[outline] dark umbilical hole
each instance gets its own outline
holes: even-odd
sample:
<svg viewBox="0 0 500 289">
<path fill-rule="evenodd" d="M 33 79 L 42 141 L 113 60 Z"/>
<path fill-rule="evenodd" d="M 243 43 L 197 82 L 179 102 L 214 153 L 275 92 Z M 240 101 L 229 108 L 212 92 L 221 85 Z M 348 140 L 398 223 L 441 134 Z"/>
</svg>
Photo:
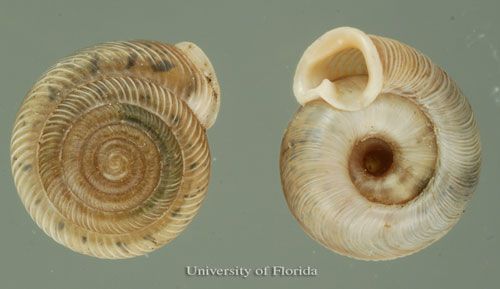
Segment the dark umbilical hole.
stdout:
<svg viewBox="0 0 500 289">
<path fill-rule="evenodd" d="M 367 149 L 363 158 L 363 164 L 366 172 L 374 176 L 380 176 L 387 172 L 391 166 L 393 162 L 393 154 L 391 149 L 384 141 L 379 143 L 371 143 Z"/>
<path fill-rule="evenodd" d="M 359 165 L 363 170 L 366 173 L 375 177 L 379 177 L 382 176 L 388 172 L 393 164 L 394 160 L 393 150 L 391 146 L 386 142 L 376 137 L 372 137 L 359 142 L 355 146 L 353 150 L 353 154 L 356 155 L 355 159 L 359 160 Z"/>
</svg>

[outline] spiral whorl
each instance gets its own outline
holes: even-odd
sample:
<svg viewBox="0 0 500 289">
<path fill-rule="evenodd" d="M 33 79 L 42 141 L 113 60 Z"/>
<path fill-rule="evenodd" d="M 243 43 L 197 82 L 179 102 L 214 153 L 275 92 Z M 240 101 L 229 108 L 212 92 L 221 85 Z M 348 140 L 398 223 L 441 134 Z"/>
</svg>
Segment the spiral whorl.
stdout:
<svg viewBox="0 0 500 289">
<path fill-rule="evenodd" d="M 317 40 L 307 49 L 299 63 L 295 77 L 294 92 L 299 102 L 303 104 L 290 123 L 282 142 L 281 175 L 284 192 L 291 211 L 308 234 L 325 246 L 341 254 L 360 259 L 376 260 L 391 259 L 411 254 L 431 244 L 446 234 L 459 219 L 478 182 L 480 165 L 480 147 L 479 134 L 471 107 L 454 82 L 443 71 L 417 50 L 393 40 L 377 36 L 369 36 L 354 28 L 339 28 L 328 32 Z"/>
<path fill-rule="evenodd" d="M 125 258 L 144 254 L 165 244 L 177 236 L 193 218 L 206 194 L 210 172 L 210 154 L 205 130 L 214 123 L 219 108 L 219 90 L 215 74 L 207 57 L 193 43 L 184 43 L 179 47 L 148 41 L 106 43 L 83 50 L 62 60 L 48 71 L 34 86 L 26 97 L 18 113 L 11 142 L 12 168 L 17 189 L 25 206 L 37 224 L 56 241 L 78 252 L 102 258 Z"/>
</svg>

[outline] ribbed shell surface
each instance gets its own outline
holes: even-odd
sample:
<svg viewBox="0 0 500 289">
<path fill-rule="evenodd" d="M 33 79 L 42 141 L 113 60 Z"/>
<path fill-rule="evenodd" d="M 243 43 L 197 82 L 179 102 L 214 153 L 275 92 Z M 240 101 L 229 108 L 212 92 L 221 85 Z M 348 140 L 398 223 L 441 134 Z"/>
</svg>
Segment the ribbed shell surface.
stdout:
<svg viewBox="0 0 500 289">
<path fill-rule="evenodd" d="M 383 70 L 382 89 L 377 100 L 364 109 L 357 111 L 339 110 L 320 99 L 306 103 L 296 114 L 289 124 L 282 141 L 280 163 L 282 185 L 289 208 L 308 235 L 333 251 L 358 259 L 375 260 L 393 259 L 413 253 L 429 245 L 446 234 L 460 218 L 478 183 L 480 167 L 480 144 L 479 133 L 471 107 L 453 80 L 441 69 L 420 52 L 400 42 L 382 37 L 370 35 L 370 39 L 376 48 Z M 436 162 L 432 176 L 418 196 L 404 204 L 387 205 L 367 200 L 356 189 L 349 178 L 347 161 L 339 163 L 332 162 L 339 146 L 353 147 L 356 139 L 345 136 L 352 134 L 355 127 L 368 127 L 374 135 L 383 132 L 384 128 L 377 130 L 377 125 L 384 122 L 398 122 L 397 118 L 386 115 L 374 116 L 371 122 L 357 126 L 350 121 L 354 119 L 367 119 L 366 115 L 372 115 L 370 106 L 379 106 L 392 98 L 387 95 L 404 98 L 414 104 L 430 121 L 437 147 Z M 370 77 L 362 53 L 354 47 L 339 52 L 324 61 L 327 68 L 325 77 L 333 82 L 363 75 Z M 414 116 L 401 117 L 401 123 Z M 401 134 L 411 134 L 401 129 Z M 337 129 L 343 124 L 342 130 Z"/>
<path fill-rule="evenodd" d="M 141 255 L 159 248 L 177 236 L 195 216 L 206 194 L 210 173 L 210 154 L 205 130 L 213 124 L 218 110 L 219 92 L 213 68 L 206 58 L 203 69 L 190 60 L 190 53 L 171 45 L 149 41 L 129 41 L 104 43 L 81 51 L 62 60 L 45 73 L 28 93 L 17 115 L 11 142 L 12 172 L 21 199 L 32 218 L 54 240 L 75 251 L 100 258 L 126 258 Z"/>
</svg>

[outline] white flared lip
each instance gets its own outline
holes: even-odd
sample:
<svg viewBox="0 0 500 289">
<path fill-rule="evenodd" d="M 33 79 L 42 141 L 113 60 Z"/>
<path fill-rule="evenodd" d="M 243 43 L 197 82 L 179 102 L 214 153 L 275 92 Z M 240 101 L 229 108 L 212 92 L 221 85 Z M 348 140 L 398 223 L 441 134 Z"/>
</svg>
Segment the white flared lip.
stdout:
<svg viewBox="0 0 500 289">
<path fill-rule="evenodd" d="M 377 50 L 373 42 L 368 35 L 359 29 L 348 27 L 340 27 L 329 31 L 322 35 L 307 48 L 299 61 L 294 78 L 293 89 L 294 94 L 298 102 L 302 105 L 315 99 L 322 98 L 331 105 L 339 109 L 351 111 L 361 109 L 372 103 L 381 92 L 383 83 L 383 70 L 381 61 Z M 319 86 L 313 87 L 310 81 L 310 75 L 314 66 L 319 62 L 324 60 L 341 51 L 350 48 L 359 49 L 363 54 L 368 72 L 368 82 L 358 101 L 359 105 L 355 106 L 347 105 L 340 102 L 336 98 L 331 95 L 319 95 L 326 90 L 334 92 L 332 88 L 334 84 L 325 79 Z"/>
</svg>

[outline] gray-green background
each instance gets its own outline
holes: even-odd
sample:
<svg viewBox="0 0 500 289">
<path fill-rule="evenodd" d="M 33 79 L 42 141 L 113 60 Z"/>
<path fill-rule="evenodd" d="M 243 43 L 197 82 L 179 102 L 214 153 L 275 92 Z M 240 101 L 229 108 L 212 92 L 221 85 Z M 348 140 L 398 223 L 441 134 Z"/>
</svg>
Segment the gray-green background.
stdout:
<svg viewBox="0 0 500 289">
<path fill-rule="evenodd" d="M 500 269 L 500 197 L 498 190 L 500 162 L 499 151 L 500 89 L 500 1 L 490 1 L 255 1 L 34 1 L 30 3 L 0 0 L 0 149 L 0 166 L 2 190 L 0 194 L 0 288 L 305 288 L 499 288 Z M 146 257 L 115 261 L 100 260 L 77 254 L 55 243 L 36 226 L 25 211 L 17 195 L 10 173 L 9 145 L 11 129 L 16 112 L 25 94 L 37 78 L 58 59 L 80 48 L 106 40 L 152 39 L 173 43 L 186 40 L 197 43 L 209 56 L 216 69 L 222 91 L 222 105 L 217 123 L 208 133 L 213 156 L 212 178 L 207 198 L 198 215 L 184 233 L 168 245 Z M 432 246 L 412 256 L 388 262 L 366 262 L 353 260 L 328 251 L 305 235 L 287 209 L 281 190 L 278 163 L 281 136 L 297 106 L 291 91 L 294 69 L 304 49 L 318 36 L 336 26 L 355 26 L 367 32 L 397 39 L 420 49 L 445 69 L 456 80 L 470 100 L 480 125 L 483 148 L 483 164 L 480 185 L 463 218 L 451 232 Z M 320 276 L 312 278 L 217 278 L 187 277 L 184 272 L 185 265 L 236 266 L 250 267 L 281 264 L 293 267 L 311 265 L 320 270 Z"/>
</svg>

